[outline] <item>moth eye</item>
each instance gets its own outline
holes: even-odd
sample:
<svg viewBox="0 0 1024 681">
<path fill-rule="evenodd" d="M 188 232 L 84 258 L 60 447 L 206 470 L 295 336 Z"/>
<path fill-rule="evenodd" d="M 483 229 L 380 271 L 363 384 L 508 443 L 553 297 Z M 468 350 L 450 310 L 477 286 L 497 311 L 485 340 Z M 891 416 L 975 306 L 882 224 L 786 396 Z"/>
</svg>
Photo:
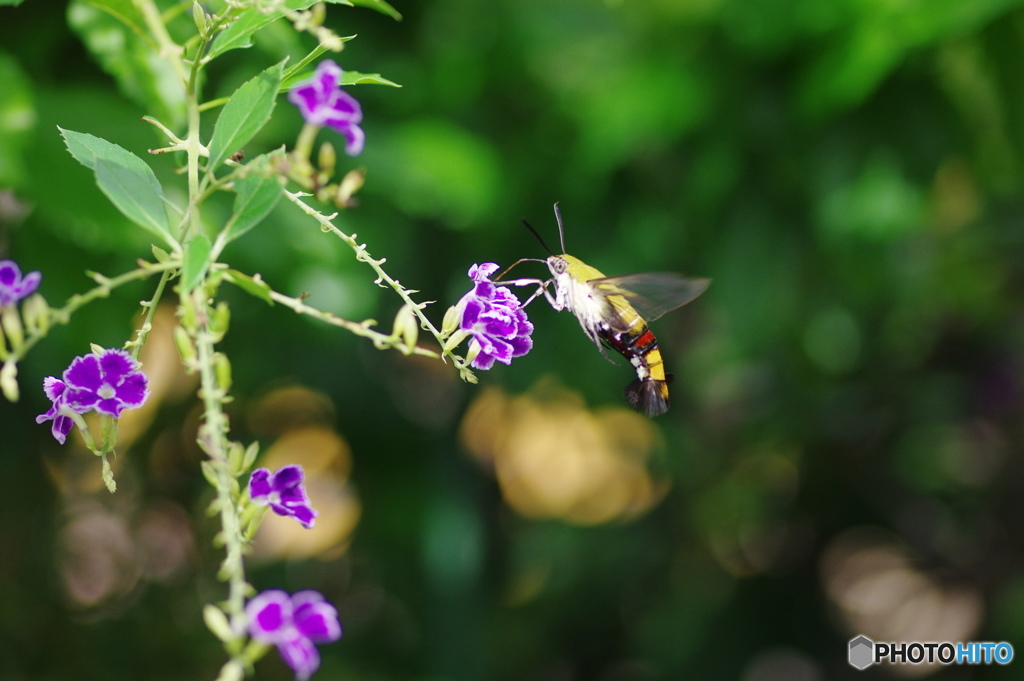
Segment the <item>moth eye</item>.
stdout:
<svg viewBox="0 0 1024 681">
<path fill-rule="evenodd" d="M 556 273 L 560 274 L 565 272 L 567 267 L 567 261 L 560 259 L 554 259 L 554 269 Z"/>
</svg>

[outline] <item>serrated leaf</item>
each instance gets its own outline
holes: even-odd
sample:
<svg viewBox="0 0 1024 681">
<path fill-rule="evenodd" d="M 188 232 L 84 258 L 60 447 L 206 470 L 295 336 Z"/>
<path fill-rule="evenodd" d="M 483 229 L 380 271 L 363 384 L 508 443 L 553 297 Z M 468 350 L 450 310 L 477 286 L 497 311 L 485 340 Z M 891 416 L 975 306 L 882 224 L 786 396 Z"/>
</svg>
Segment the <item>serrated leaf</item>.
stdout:
<svg viewBox="0 0 1024 681">
<path fill-rule="evenodd" d="M 119 211 L 137 225 L 159 236 L 172 246 L 176 243 L 168 229 L 162 189 L 151 170 L 146 166 L 148 173 L 141 172 L 136 168 L 120 164 L 100 157 L 95 157 L 93 166 L 98 186 Z"/>
<path fill-rule="evenodd" d="M 229 156 L 249 142 L 269 119 L 276 104 L 276 100 L 280 87 L 283 69 L 286 60 L 282 60 L 245 83 L 231 96 L 218 117 L 210 144 L 210 168 L 216 167 Z"/>
<path fill-rule="evenodd" d="M 236 270 L 227 270 L 226 275 L 227 279 L 251 295 L 261 299 L 269 304 L 273 305 L 273 301 L 270 296 L 272 289 L 258 275 L 252 276 L 247 275 Z"/>
<path fill-rule="evenodd" d="M 205 234 L 199 233 L 185 247 L 182 271 L 182 283 L 183 289 L 182 294 L 186 294 L 193 290 L 202 280 L 208 267 L 210 254 L 212 245 L 210 240 Z"/>
<path fill-rule="evenodd" d="M 258 175 L 250 175 L 235 182 L 236 197 L 234 202 L 233 215 L 228 224 L 228 240 L 234 240 L 249 231 L 265 218 L 275 206 L 282 195 L 282 188 L 277 178 L 273 176 L 264 178 Z"/>
</svg>

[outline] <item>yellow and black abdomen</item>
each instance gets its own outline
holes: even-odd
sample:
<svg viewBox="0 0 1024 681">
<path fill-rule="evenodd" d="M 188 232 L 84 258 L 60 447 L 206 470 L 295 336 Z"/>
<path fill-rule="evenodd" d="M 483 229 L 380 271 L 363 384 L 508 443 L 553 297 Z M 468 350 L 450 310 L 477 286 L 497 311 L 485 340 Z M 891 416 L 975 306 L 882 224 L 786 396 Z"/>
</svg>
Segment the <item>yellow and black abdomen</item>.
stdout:
<svg viewBox="0 0 1024 681">
<path fill-rule="evenodd" d="M 672 377 L 665 372 L 663 360 L 656 337 L 645 322 L 634 311 L 634 318 L 626 331 L 615 331 L 610 325 L 602 324 L 598 334 L 604 344 L 627 359 L 634 368 L 638 377 L 625 387 L 624 393 L 626 400 L 631 406 L 649 417 L 659 416 L 669 409 L 669 395 L 668 382 Z"/>
</svg>

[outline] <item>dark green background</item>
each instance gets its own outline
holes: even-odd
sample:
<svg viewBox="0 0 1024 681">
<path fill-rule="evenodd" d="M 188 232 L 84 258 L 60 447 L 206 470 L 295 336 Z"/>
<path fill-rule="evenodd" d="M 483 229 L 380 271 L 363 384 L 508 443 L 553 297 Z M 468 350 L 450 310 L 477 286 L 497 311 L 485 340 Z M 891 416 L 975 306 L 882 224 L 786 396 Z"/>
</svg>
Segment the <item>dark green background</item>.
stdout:
<svg viewBox="0 0 1024 681">
<path fill-rule="evenodd" d="M 239 408 L 285 379 L 328 393 L 336 408 L 335 426 L 352 446 L 363 517 L 344 557 L 258 567 L 249 576 L 259 588 L 317 588 L 338 604 L 347 635 L 325 649 L 321 679 L 496 679 L 634 681 L 693 678 L 753 681 L 894 678 L 885 668 L 856 673 L 845 662 L 850 630 L 826 580 L 831 552 L 853 528 L 877 529 L 933 589 L 966 589 L 980 607 L 972 638 L 1024 644 L 1022 421 L 1024 64 L 1024 9 L 1012 0 L 693 0 L 433 0 L 398 4 L 400 23 L 366 9 L 329 8 L 329 24 L 343 35 L 359 34 L 336 59 L 346 69 L 379 73 L 404 87 L 354 87 L 365 113 L 366 152 L 348 166 L 368 169 L 359 207 L 339 218 L 397 278 L 431 301 L 434 322 L 465 291 L 470 264 L 545 255 L 519 222 L 525 217 L 555 243 L 552 203 L 561 202 L 569 251 L 607 273 L 668 269 L 715 280 L 703 298 L 653 325 L 676 378 L 673 410 L 656 422 L 665 442 L 652 465 L 673 484 L 663 503 L 633 523 L 589 527 L 520 518 L 505 505 L 493 479 L 465 456 L 455 436 L 461 412 L 483 387 L 456 384 L 456 410 L 418 412 L 415 381 L 402 356 L 228 290 L 233 328 L 222 348 L 232 359 Z M 156 465 L 148 448 L 195 410 L 194 401 L 167 406 L 125 464 L 136 494 L 188 510 L 200 550 L 187 574 L 84 613 L 61 590 L 57 535 L 73 508 L 46 473 L 68 457 L 32 419 L 48 406 L 37 386 L 94 342 L 111 348 L 129 338 L 136 302 L 151 295 L 151 284 L 133 284 L 86 309 L 38 346 L 20 368 L 22 400 L 0 406 L 0 679 L 213 679 L 224 656 L 201 622 L 201 605 L 222 596 L 204 505 L 210 493 L 195 464 Z M 0 8 L 1 109 L 28 101 L 35 121 L 0 120 L 1 179 L 27 215 L 0 215 L 0 255 L 45 273 L 41 290 L 54 306 L 89 285 L 84 269 L 115 275 L 149 254 L 147 238 L 108 206 L 87 172 L 64 151 L 55 125 L 103 136 L 141 154 L 163 142 L 143 123 L 145 96 L 120 91 L 69 27 L 66 2 L 28 0 L 19 8 Z M 399 304 L 346 249 L 282 203 L 269 220 L 224 252 L 231 265 L 352 319 L 376 317 L 386 331 Z M 569 316 L 538 305 L 533 353 L 479 377 L 516 395 L 550 376 L 594 406 L 617 405 L 630 371 L 601 360 Z M 268 28 L 252 50 L 231 52 L 213 67 L 206 93 L 219 96 L 308 42 Z M 283 98 L 272 122 L 252 146 L 251 155 L 293 141 L 302 121 Z M 530 602 L 511 607 L 503 596 L 523 563 L 547 566 L 548 582 Z M 1024 661 L 1007 667 L 934 670 L 932 679 L 1014 679 Z M 783 453 L 796 464 L 795 487 L 782 494 L 763 465 L 765 453 Z M 467 542 L 473 550 L 445 565 L 432 541 Z M 736 560 L 736 546 L 771 546 L 766 559 Z M 257 678 L 289 678 L 283 664 L 268 657 Z M 175 183 L 172 158 L 153 161 L 166 186 Z M 949 619 L 948 611 L 921 608 L 916 619 Z M 234 437 L 255 437 L 238 417 Z M 895 601 L 916 595 L 886 590 Z"/>
</svg>

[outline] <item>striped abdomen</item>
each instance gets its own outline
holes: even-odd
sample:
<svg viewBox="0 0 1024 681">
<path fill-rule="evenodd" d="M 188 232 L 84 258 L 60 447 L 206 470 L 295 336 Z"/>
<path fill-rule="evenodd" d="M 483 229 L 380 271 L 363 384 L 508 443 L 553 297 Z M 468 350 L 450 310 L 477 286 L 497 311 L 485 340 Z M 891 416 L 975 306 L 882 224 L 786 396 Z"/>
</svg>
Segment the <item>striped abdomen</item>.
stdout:
<svg viewBox="0 0 1024 681">
<path fill-rule="evenodd" d="M 627 401 L 631 406 L 649 417 L 657 416 L 666 412 L 669 407 L 669 395 L 668 382 L 672 377 L 665 372 L 663 360 L 656 338 L 643 319 L 638 316 L 627 331 L 616 331 L 606 324 L 601 324 L 598 334 L 604 344 L 619 353 L 629 361 L 637 373 L 637 378 L 625 387 L 624 393 Z"/>
</svg>

